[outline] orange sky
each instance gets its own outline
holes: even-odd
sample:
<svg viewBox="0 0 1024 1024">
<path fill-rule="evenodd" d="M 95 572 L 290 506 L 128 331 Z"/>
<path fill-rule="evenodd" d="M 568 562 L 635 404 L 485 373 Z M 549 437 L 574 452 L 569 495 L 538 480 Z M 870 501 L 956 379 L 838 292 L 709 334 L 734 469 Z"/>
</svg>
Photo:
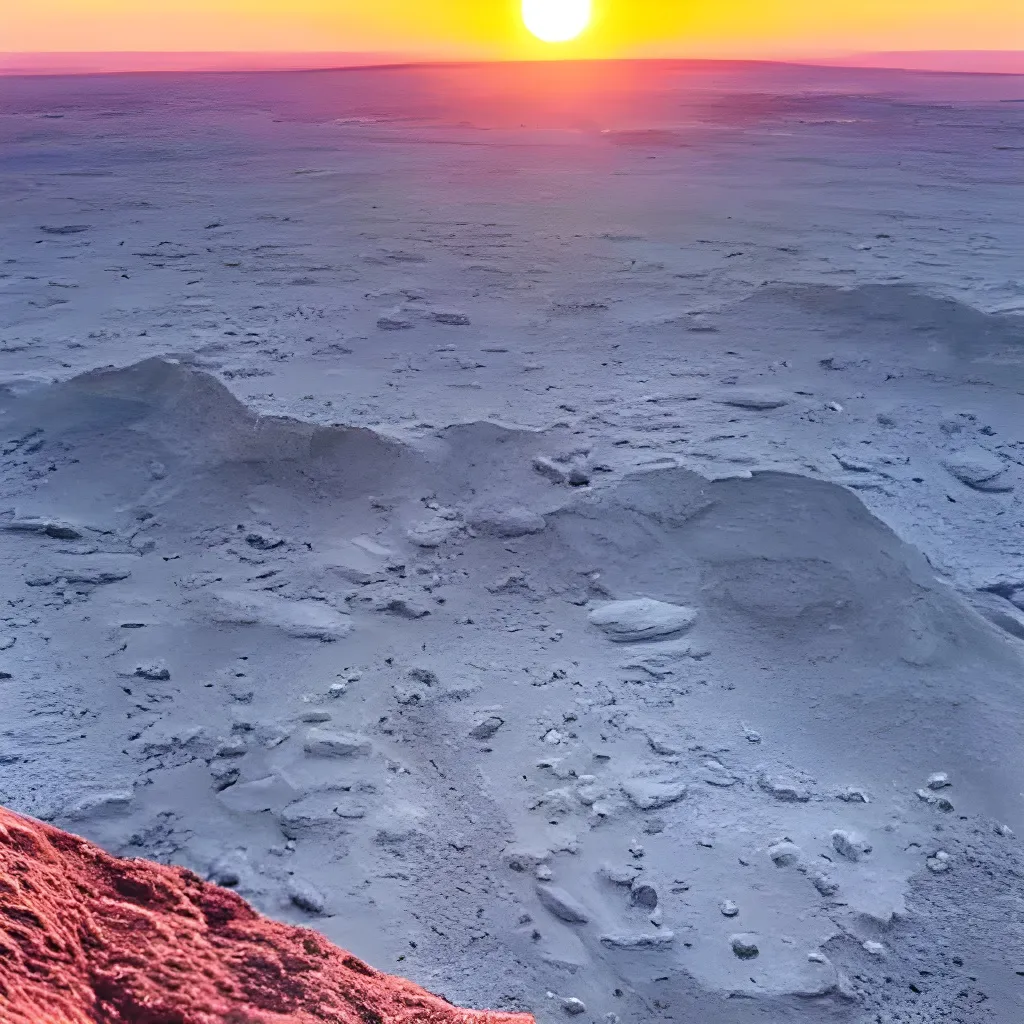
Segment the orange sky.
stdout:
<svg viewBox="0 0 1024 1024">
<path fill-rule="evenodd" d="M 518 0 L 0 0 L 0 52 L 156 50 L 371 51 L 432 58 L 525 58 L 545 56 L 806 56 L 871 50 L 1024 49 L 1024 0 L 594 0 L 596 22 L 582 40 L 553 49 L 530 39 L 521 26 Z"/>
</svg>

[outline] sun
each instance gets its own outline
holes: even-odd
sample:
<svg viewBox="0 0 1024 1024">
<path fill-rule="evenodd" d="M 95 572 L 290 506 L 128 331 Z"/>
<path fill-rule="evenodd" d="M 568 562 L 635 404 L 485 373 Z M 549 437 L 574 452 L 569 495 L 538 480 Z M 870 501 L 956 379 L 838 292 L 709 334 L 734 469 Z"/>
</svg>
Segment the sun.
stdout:
<svg viewBox="0 0 1024 1024">
<path fill-rule="evenodd" d="M 528 30 L 541 41 L 549 43 L 558 43 L 567 42 L 579 36 L 587 27 L 591 21 L 592 5 L 591 0 L 522 0 L 522 15 L 524 23 Z"/>
</svg>

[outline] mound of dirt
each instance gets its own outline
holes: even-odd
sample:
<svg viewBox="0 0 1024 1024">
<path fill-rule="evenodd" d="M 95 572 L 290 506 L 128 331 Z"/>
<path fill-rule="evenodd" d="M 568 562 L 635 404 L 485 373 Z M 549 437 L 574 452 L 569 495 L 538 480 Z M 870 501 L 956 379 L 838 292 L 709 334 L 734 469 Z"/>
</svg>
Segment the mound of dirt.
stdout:
<svg viewBox="0 0 1024 1024">
<path fill-rule="evenodd" d="M 122 1024 L 278 1024 L 420 1022 L 424 1024 L 529 1024 L 526 1016 L 461 1010 L 404 980 L 381 974 L 311 931 L 273 922 L 259 915 L 235 893 L 204 882 L 188 870 L 112 857 L 79 837 L 0 809 L 0 1015 L 7 1024 Z"/>
</svg>

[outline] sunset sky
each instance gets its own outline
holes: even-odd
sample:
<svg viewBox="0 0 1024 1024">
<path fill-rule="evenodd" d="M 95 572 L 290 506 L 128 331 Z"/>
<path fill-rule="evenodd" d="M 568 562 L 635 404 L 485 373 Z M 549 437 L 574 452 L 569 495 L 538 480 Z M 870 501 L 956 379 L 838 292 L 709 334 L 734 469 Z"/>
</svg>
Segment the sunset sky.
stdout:
<svg viewBox="0 0 1024 1024">
<path fill-rule="evenodd" d="M 594 0 L 594 22 L 578 40 L 552 48 L 534 39 L 523 29 L 519 0 L 30 0 L 0 4 L 0 51 L 368 51 L 426 58 L 485 58 L 657 56 L 805 56 L 881 50 L 1024 49 L 1024 0 L 694 0 Z"/>
</svg>

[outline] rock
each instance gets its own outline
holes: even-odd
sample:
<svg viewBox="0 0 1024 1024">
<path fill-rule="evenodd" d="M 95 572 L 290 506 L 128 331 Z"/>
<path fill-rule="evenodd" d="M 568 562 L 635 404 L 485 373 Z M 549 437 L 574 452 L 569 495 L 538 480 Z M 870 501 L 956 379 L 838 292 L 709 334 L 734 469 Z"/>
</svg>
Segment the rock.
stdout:
<svg viewBox="0 0 1024 1024">
<path fill-rule="evenodd" d="M 486 740 L 494 736 L 504 723 L 503 719 L 496 716 L 490 716 L 479 723 L 471 729 L 469 734 L 471 738 L 482 741 Z"/>
<path fill-rule="evenodd" d="M 302 723 L 307 724 L 322 724 L 332 720 L 332 713 L 322 710 L 309 710 L 300 714 L 299 718 Z"/>
<path fill-rule="evenodd" d="M 546 456 L 536 456 L 532 462 L 534 470 L 555 484 L 568 484 L 569 467 L 561 464 Z"/>
<path fill-rule="evenodd" d="M 647 777 L 635 777 L 622 782 L 622 788 L 631 803 L 640 810 L 656 810 L 670 805 L 684 798 L 688 790 L 687 784 L 679 780 Z"/>
<path fill-rule="evenodd" d="M 430 549 L 438 547 L 456 535 L 460 528 L 460 524 L 456 521 L 440 516 L 436 516 L 410 527 L 406 534 L 410 542 L 421 548 Z"/>
<path fill-rule="evenodd" d="M 787 396 L 771 392 L 752 389 L 738 389 L 732 391 L 724 392 L 717 397 L 716 401 L 720 404 L 753 411 L 766 411 L 780 408 L 788 404 L 790 400 Z"/>
<path fill-rule="evenodd" d="M 808 872 L 808 877 L 818 892 L 824 897 L 829 898 L 837 894 L 839 890 L 839 886 L 830 875 L 820 870 L 813 870 Z"/>
<path fill-rule="evenodd" d="M 397 315 L 389 315 L 378 318 L 377 322 L 377 326 L 379 330 L 394 331 L 412 329 L 414 325 L 412 321 Z"/>
<path fill-rule="evenodd" d="M 836 798 L 845 802 L 852 803 L 868 803 L 869 799 L 864 790 L 854 787 L 846 787 L 845 789 L 836 794 Z"/>
<path fill-rule="evenodd" d="M 363 585 L 385 581 L 387 577 L 387 567 L 391 552 L 368 537 L 358 537 L 352 540 L 335 541 L 322 550 L 318 546 L 317 553 L 317 561 L 326 570 L 351 583 Z"/>
<path fill-rule="evenodd" d="M 967 486 L 975 490 L 1003 492 L 1013 490 L 1013 484 L 1005 479 L 1006 464 L 999 458 L 987 450 L 978 446 L 953 453 L 942 460 L 943 467 L 953 476 Z"/>
<path fill-rule="evenodd" d="M 127 813 L 132 807 L 134 796 L 132 789 L 126 789 L 90 794 L 82 797 L 63 810 L 62 817 L 70 821 L 94 820 Z M 4 812 L 0 808 L 0 816 Z"/>
<path fill-rule="evenodd" d="M 127 569 L 115 568 L 103 569 L 99 568 L 76 568 L 61 570 L 60 575 L 68 584 L 95 586 L 105 585 L 131 578 L 131 571 Z"/>
<path fill-rule="evenodd" d="M 607 933 L 600 936 L 600 943 L 608 948 L 626 950 L 655 950 L 667 947 L 674 942 L 674 933 L 666 928 L 655 932 L 625 932 Z"/>
<path fill-rule="evenodd" d="M 782 802 L 808 802 L 810 798 L 810 791 L 804 786 L 790 780 L 773 777 L 763 773 L 758 776 L 758 784 L 760 788 Z"/>
<path fill-rule="evenodd" d="M 345 683 L 334 683 L 328 689 L 328 694 L 331 698 L 338 699 L 346 693 L 348 688 Z"/>
<path fill-rule="evenodd" d="M 3 522 L 2 527 L 6 531 L 40 534 L 54 539 L 67 540 L 75 540 L 83 538 L 83 533 L 80 528 L 66 521 L 45 517 L 19 517 Z"/>
<path fill-rule="evenodd" d="M 269 593 L 238 590 L 225 590 L 215 594 L 214 621 L 232 625 L 263 626 L 276 628 L 294 638 L 319 640 L 325 642 L 337 641 L 347 636 L 352 630 L 351 617 L 338 612 L 323 602 L 311 600 L 290 600 Z"/>
<path fill-rule="evenodd" d="M 337 758 L 346 757 L 368 753 L 371 748 L 370 741 L 360 734 L 348 732 L 337 732 L 316 728 L 312 728 L 307 731 L 303 746 L 306 753 L 312 756 Z"/>
<path fill-rule="evenodd" d="M 478 511 L 470 514 L 467 521 L 472 528 L 482 534 L 503 538 L 513 538 L 540 533 L 546 528 L 546 520 L 539 514 L 518 506 L 513 506 L 506 509 L 491 509 Z"/>
<path fill-rule="evenodd" d="M 791 866 L 796 864 L 801 860 L 802 854 L 800 847 L 789 841 L 781 841 L 769 847 L 768 853 L 773 862 L 780 867 Z"/>
<path fill-rule="evenodd" d="M 238 813 L 259 813 L 269 811 L 276 812 L 295 799 L 298 794 L 289 781 L 281 775 L 275 772 L 264 777 L 240 784 L 230 785 L 217 793 L 218 799 L 224 806 Z"/>
<path fill-rule="evenodd" d="M 653 910 L 658 906 L 659 898 L 656 890 L 652 885 L 644 884 L 638 885 L 634 884 L 631 889 L 630 898 L 631 905 L 640 907 L 649 910 Z"/>
<path fill-rule="evenodd" d="M 589 920 L 589 915 L 585 909 L 578 901 L 562 888 L 547 884 L 540 884 L 535 887 L 537 895 L 543 907 L 556 917 L 567 923 L 576 924 L 586 924 Z"/>
<path fill-rule="evenodd" d="M 726 899 L 720 905 L 720 910 L 723 915 L 728 918 L 732 918 L 737 916 L 739 912 L 739 907 L 734 901 Z"/>
<path fill-rule="evenodd" d="M 730 937 L 730 945 L 734 954 L 740 959 L 747 960 L 755 958 L 759 956 L 760 951 L 756 941 L 756 937 L 750 934 L 737 934 Z"/>
<path fill-rule="evenodd" d="M 845 830 L 836 829 L 831 832 L 831 841 L 834 848 L 838 853 L 849 860 L 856 862 L 872 852 L 872 845 L 858 834 Z"/>
<path fill-rule="evenodd" d="M 949 870 L 951 866 L 951 859 L 949 854 L 943 850 L 939 850 L 931 857 L 927 858 L 926 865 L 931 872 L 936 873 L 943 873 Z"/>
<path fill-rule="evenodd" d="M 951 785 L 948 774 L 944 772 L 939 772 L 931 774 L 927 781 L 927 787 L 931 790 L 939 790 Z"/>
<path fill-rule="evenodd" d="M 613 865 L 605 862 L 598 870 L 599 877 L 612 884 L 622 886 L 631 887 L 641 873 L 641 868 L 635 865 Z"/>
<path fill-rule="evenodd" d="M 581 1000 L 574 997 L 562 1000 L 562 1008 L 566 1014 L 573 1016 L 585 1013 L 587 1009 L 585 1003 Z"/>
<path fill-rule="evenodd" d="M 416 597 L 400 591 L 389 589 L 376 594 L 371 601 L 371 607 L 376 611 L 395 615 L 401 618 L 412 620 L 420 619 L 430 615 L 430 608 Z"/>
<path fill-rule="evenodd" d="M 233 892 L 204 881 L 186 868 L 113 857 L 88 841 L 0 809 L 0 931 L 3 937 L 3 1021 L 157 1021 L 190 1024 L 235 1021 L 379 1021 L 393 1024 L 533 1024 L 529 1016 L 503 1013 L 481 1014 L 455 1006 L 406 981 L 380 973 L 316 933 L 265 918 Z M 98 979 L 108 979 L 110 997 L 98 1005 Z"/>
<path fill-rule="evenodd" d="M 566 478 L 567 482 L 570 486 L 579 487 L 585 486 L 589 484 L 591 479 L 590 471 L 585 464 L 575 463 L 570 467 Z"/>
<path fill-rule="evenodd" d="M 615 601 L 596 607 L 588 615 L 589 622 L 601 630 L 614 642 L 631 642 L 669 637 L 688 629 L 696 619 L 697 613 L 694 609 L 647 598 Z"/>
<path fill-rule="evenodd" d="M 868 940 L 862 943 L 862 948 L 871 955 L 878 957 L 884 956 L 886 951 L 884 944 L 873 940 Z"/>
<path fill-rule="evenodd" d="M 936 796 L 934 792 L 922 788 L 915 791 L 916 795 L 924 802 L 941 810 L 948 813 L 954 811 L 954 806 L 948 798 L 941 796 Z"/>
<path fill-rule="evenodd" d="M 323 894 L 310 883 L 302 879 L 292 878 L 288 882 L 287 893 L 291 903 L 305 912 L 316 915 L 322 914 L 326 905 L 326 900 Z"/>
<path fill-rule="evenodd" d="M 435 311 L 431 314 L 434 321 L 443 325 L 456 326 L 468 326 L 471 322 L 469 316 L 461 312 L 439 311 Z"/>
<path fill-rule="evenodd" d="M 241 850 L 234 850 L 218 858 L 211 866 L 207 876 L 208 880 L 219 886 L 230 888 L 234 888 L 240 885 L 251 869 L 245 852 Z"/>
<path fill-rule="evenodd" d="M 140 664 L 135 668 L 134 676 L 153 681 L 166 681 L 171 678 L 170 671 L 163 661 L 157 661 Z"/>
<path fill-rule="evenodd" d="M 256 550 L 264 552 L 274 550 L 284 545 L 284 539 L 268 532 L 253 531 L 245 535 L 245 542 Z"/>
</svg>

